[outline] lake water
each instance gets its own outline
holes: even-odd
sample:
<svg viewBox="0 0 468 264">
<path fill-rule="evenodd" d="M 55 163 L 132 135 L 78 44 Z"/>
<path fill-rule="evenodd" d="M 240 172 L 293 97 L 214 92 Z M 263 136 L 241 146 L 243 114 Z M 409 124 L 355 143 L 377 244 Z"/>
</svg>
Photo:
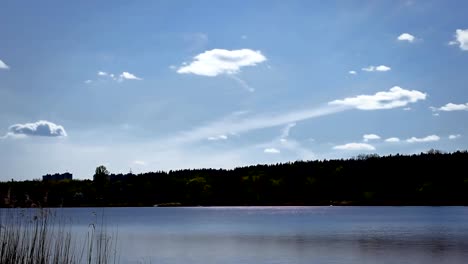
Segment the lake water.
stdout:
<svg viewBox="0 0 468 264">
<path fill-rule="evenodd" d="M 373 263 L 426 263 L 468 263 L 468 207 L 195 207 L 191 208 L 84 208 L 56 209 L 58 213 L 71 219 L 75 232 L 87 228 L 91 222 L 104 221 L 109 232 L 118 235 L 118 249 L 121 263 L 199 264 L 220 263 L 227 264 L 242 263 L 246 264 L 305 263 L 329 264 L 354 263 L 358 264 Z"/>
</svg>

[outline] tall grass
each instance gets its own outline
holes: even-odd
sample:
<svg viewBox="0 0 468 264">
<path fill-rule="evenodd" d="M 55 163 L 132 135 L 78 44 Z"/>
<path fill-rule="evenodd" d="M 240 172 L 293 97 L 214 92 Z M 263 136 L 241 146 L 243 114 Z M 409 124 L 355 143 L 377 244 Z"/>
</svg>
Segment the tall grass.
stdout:
<svg viewBox="0 0 468 264">
<path fill-rule="evenodd" d="M 117 263 L 116 239 L 109 235 L 102 220 L 100 226 L 95 223 L 90 224 L 86 233 L 84 236 L 79 236 L 71 231 L 71 224 L 67 225 L 65 220 L 49 209 L 29 209 L 25 210 L 9 209 L 0 209 L 0 264 L 100 264 Z"/>
</svg>

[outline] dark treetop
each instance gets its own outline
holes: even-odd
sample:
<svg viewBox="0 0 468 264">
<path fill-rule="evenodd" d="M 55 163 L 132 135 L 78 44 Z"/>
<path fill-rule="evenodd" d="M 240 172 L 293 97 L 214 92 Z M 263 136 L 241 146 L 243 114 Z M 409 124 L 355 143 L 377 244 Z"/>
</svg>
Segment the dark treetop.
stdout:
<svg viewBox="0 0 468 264">
<path fill-rule="evenodd" d="M 377 155 L 360 155 L 355 158 L 344 160 L 302 161 L 270 165 L 259 165 L 237 168 L 232 170 L 218 169 L 201 169 L 151 172 L 139 174 L 110 174 L 104 166 L 96 168 L 93 180 L 21 181 L 0 182 L 0 205 L 4 207 L 23 207 L 40 206 L 47 207 L 68 206 L 127 206 L 226 205 L 425 205 L 468 205 L 468 152 L 443 153 L 432 150 L 418 155 L 396 155 L 381 157 Z"/>
</svg>

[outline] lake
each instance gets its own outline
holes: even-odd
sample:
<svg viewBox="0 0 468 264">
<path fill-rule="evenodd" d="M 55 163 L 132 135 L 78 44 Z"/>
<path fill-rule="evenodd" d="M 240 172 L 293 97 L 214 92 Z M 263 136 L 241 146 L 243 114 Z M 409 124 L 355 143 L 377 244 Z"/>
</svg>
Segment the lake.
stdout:
<svg viewBox="0 0 468 264">
<path fill-rule="evenodd" d="M 302 263 L 354 263 L 358 264 L 369 263 L 468 263 L 468 207 L 325 207 L 239 207 L 143 208 L 76 208 L 54 209 L 72 222 L 73 232 L 81 233 L 93 222 L 104 222 L 109 233 L 113 235 L 117 234 L 118 248 L 121 263 L 201 264 L 218 263 L 228 264 L 241 263 L 247 264 Z"/>
</svg>

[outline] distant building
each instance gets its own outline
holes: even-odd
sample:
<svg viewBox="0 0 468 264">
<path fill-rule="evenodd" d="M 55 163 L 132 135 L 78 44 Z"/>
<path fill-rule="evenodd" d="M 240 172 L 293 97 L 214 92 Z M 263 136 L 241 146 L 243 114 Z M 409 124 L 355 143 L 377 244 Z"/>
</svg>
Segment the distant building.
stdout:
<svg viewBox="0 0 468 264">
<path fill-rule="evenodd" d="M 73 174 L 72 174 L 68 172 L 61 174 L 57 173 L 53 174 L 47 174 L 43 176 L 42 177 L 43 181 L 55 181 L 68 180 L 72 180 L 73 178 Z"/>
</svg>

